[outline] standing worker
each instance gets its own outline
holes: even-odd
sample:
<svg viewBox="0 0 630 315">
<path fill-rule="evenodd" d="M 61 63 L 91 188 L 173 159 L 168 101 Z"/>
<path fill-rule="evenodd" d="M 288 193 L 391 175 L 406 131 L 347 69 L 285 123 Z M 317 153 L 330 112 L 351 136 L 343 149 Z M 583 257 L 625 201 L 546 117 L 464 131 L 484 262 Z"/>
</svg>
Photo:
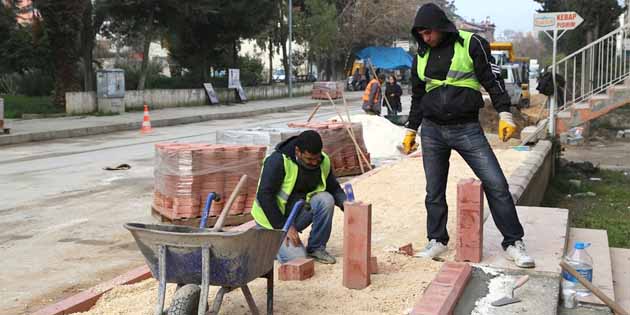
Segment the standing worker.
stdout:
<svg viewBox="0 0 630 315">
<path fill-rule="evenodd" d="M 448 209 L 445 196 L 451 151 L 456 150 L 481 180 L 495 224 L 503 236 L 502 246 L 508 259 L 513 261 L 518 267 L 535 268 L 535 260 L 528 255 L 523 240 L 524 233 L 505 177 L 479 123 L 478 113 L 484 103 L 480 91 L 481 85 L 489 92 L 494 107 L 499 113 L 499 138 L 506 142 L 512 136 L 516 128 L 509 110 L 511 100 L 505 90 L 499 67 L 495 65 L 488 42 L 479 36 L 468 32 L 458 30 L 437 5 L 429 3 L 422 6 L 416 15 L 412 33 L 418 43 L 418 52 L 413 61 L 411 82 L 412 86 L 412 101 L 406 136 L 403 142 L 403 149 L 409 154 L 414 148 L 417 129 L 422 125 L 421 140 L 423 163 L 426 179 L 427 234 L 429 242 L 417 256 L 435 257 L 447 251 L 449 236 L 447 230 Z"/>
<path fill-rule="evenodd" d="M 403 93 L 401 86 L 397 82 L 396 75 L 392 74 L 388 76 L 388 81 L 386 85 L 385 96 L 391 109 L 394 112 L 390 113 L 388 108 L 388 114 L 390 115 L 400 113 L 402 110 L 401 100 L 401 96 Z"/>
<path fill-rule="evenodd" d="M 364 92 L 362 109 L 368 114 L 373 115 L 381 115 L 381 108 L 382 96 L 381 85 L 385 79 L 385 75 L 381 73 L 376 77 L 371 80 L 368 84 Z"/>
<path fill-rule="evenodd" d="M 251 213 L 259 228 L 274 229 L 282 229 L 294 204 L 301 199 L 305 200 L 307 205 L 303 208 L 288 231 L 286 240 L 281 247 L 278 254 L 279 263 L 284 263 L 293 259 L 308 256 L 321 263 L 328 264 L 334 264 L 337 260 L 326 251 L 326 246 L 331 234 L 333 214 L 335 205 L 342 209 L 346 196 L 333 173 L 330 159 L 322 150 L 323 145 L 320 135 L 312 130 L 307 130 L 278 144 L 273 153 L 265 159 L 254 204 Z M 306 249 L 302 244 L 299 233 L 312 224 Z"/>
</svg>

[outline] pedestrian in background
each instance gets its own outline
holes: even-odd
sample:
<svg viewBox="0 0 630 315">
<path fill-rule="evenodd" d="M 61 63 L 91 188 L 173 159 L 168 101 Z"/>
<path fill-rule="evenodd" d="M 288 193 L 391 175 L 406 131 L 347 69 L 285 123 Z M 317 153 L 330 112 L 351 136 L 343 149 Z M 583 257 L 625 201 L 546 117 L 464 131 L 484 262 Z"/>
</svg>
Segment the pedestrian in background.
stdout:
<svg viewBox="0 0 630 315">
<path fill-rule="evenodd" d="M 388 115 L 400 113 L 402 110 L 401 100 L 401 96 L 403 93 L 401 86 L 397 82 L 396 76 L 393 74 L 389 75 L 386 87 L 385 95 L 387 99 L 389 106 L 391 106 L 391 110 L 394 112 L 389 112 L 388 108 Z"/>
</svg>

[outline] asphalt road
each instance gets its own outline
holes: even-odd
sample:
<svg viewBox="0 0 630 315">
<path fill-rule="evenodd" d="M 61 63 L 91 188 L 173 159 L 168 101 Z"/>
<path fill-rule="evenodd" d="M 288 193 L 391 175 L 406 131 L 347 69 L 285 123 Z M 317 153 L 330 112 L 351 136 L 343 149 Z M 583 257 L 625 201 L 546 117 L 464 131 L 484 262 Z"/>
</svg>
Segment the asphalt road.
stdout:
<svg viewBox="0 0 630 315">
<path fill-rule="evenodd" d="M 0 147 L 0 254 L 2 267 L 0 273 L 0 314 L 22 314 L 29 313 L 59 299 L 76 293 L 99 282 L 107 280 L 144 262 L 131 236 L 122 226 L 125 222 L 155 222 L 150 215 L 153 184 L 154 143 L 167 141 L 215 143 L 217 130 L 251 127 L 271 127 L 286 126 L 287 122 L 305 120 L 311 110 L 306 109 L 239 119 L 215 121 L 161 128 L 148 135 L 142 135 L 138 132 L 121 132 L 103 135 Z M 327 119 L 335 115 L 331 106 L 320 108 L 316 119 Z M 127 171 L 104 171 L 103 167 L 117 165 L 125 162 L 133 167 Z M 356 101 L 350 104 L 354 112 L 361 112 Z"/>
</svg>

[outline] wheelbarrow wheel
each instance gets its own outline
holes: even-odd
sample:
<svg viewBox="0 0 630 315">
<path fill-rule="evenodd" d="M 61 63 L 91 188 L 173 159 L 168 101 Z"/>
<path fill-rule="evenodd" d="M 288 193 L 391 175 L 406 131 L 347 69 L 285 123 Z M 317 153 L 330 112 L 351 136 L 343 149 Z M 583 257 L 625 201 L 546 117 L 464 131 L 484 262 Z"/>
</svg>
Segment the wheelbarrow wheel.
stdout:
<svg viewBox="0 0 630 315">
<path fill-rule="evenodd" d="M 199 301 L 201 290 L 200 286 L 193 284 L 187 284 L 177 290 L 174 295 L 170 308 L 168 310 L 167 315 L 197 315 Z"/>
</svg>

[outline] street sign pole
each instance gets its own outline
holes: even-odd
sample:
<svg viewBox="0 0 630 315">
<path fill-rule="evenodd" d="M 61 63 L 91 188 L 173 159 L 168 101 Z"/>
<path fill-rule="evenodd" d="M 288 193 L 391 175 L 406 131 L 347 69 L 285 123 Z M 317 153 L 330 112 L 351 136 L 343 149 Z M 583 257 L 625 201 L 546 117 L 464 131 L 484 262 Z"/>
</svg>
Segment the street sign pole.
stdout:
<svg viewBox="0 0 630 315">
<path fill-rule="evenodd" d="M 556 137 L 556 111 L 558 108 L 558 96 L 556 83 L 557 63 L 557 42 L 559 39 L 566 31 L 574 29 L 584 21 L 581 16 L 575 12 L 546 12 L 544 13 L 539 13 L 534 15 L 534 31 L 542 31 L 553 41 L 552 64 L 552 82 L 554 89 L 552 96 L 550 97 L 549 120 L 549 133 L 552 137 Z M 553 35 L 548 34 L 547 31 L 552 31 Z M 559 29 L 563 31 L 562 33 L 558 34 Z"/>
<path fill-rule="evenodd" d="M 552 79 L 554 90 L 550 100 L 549 119 L 549 132 L 552 137 L 556 137 L 556 117 L 557 97 L 556 74 L 556 65 L 557 43 L 558 38 L 557 33 L 557 29 L 553 29 L 553 41 L 552 64 Z"/>
</svg>

